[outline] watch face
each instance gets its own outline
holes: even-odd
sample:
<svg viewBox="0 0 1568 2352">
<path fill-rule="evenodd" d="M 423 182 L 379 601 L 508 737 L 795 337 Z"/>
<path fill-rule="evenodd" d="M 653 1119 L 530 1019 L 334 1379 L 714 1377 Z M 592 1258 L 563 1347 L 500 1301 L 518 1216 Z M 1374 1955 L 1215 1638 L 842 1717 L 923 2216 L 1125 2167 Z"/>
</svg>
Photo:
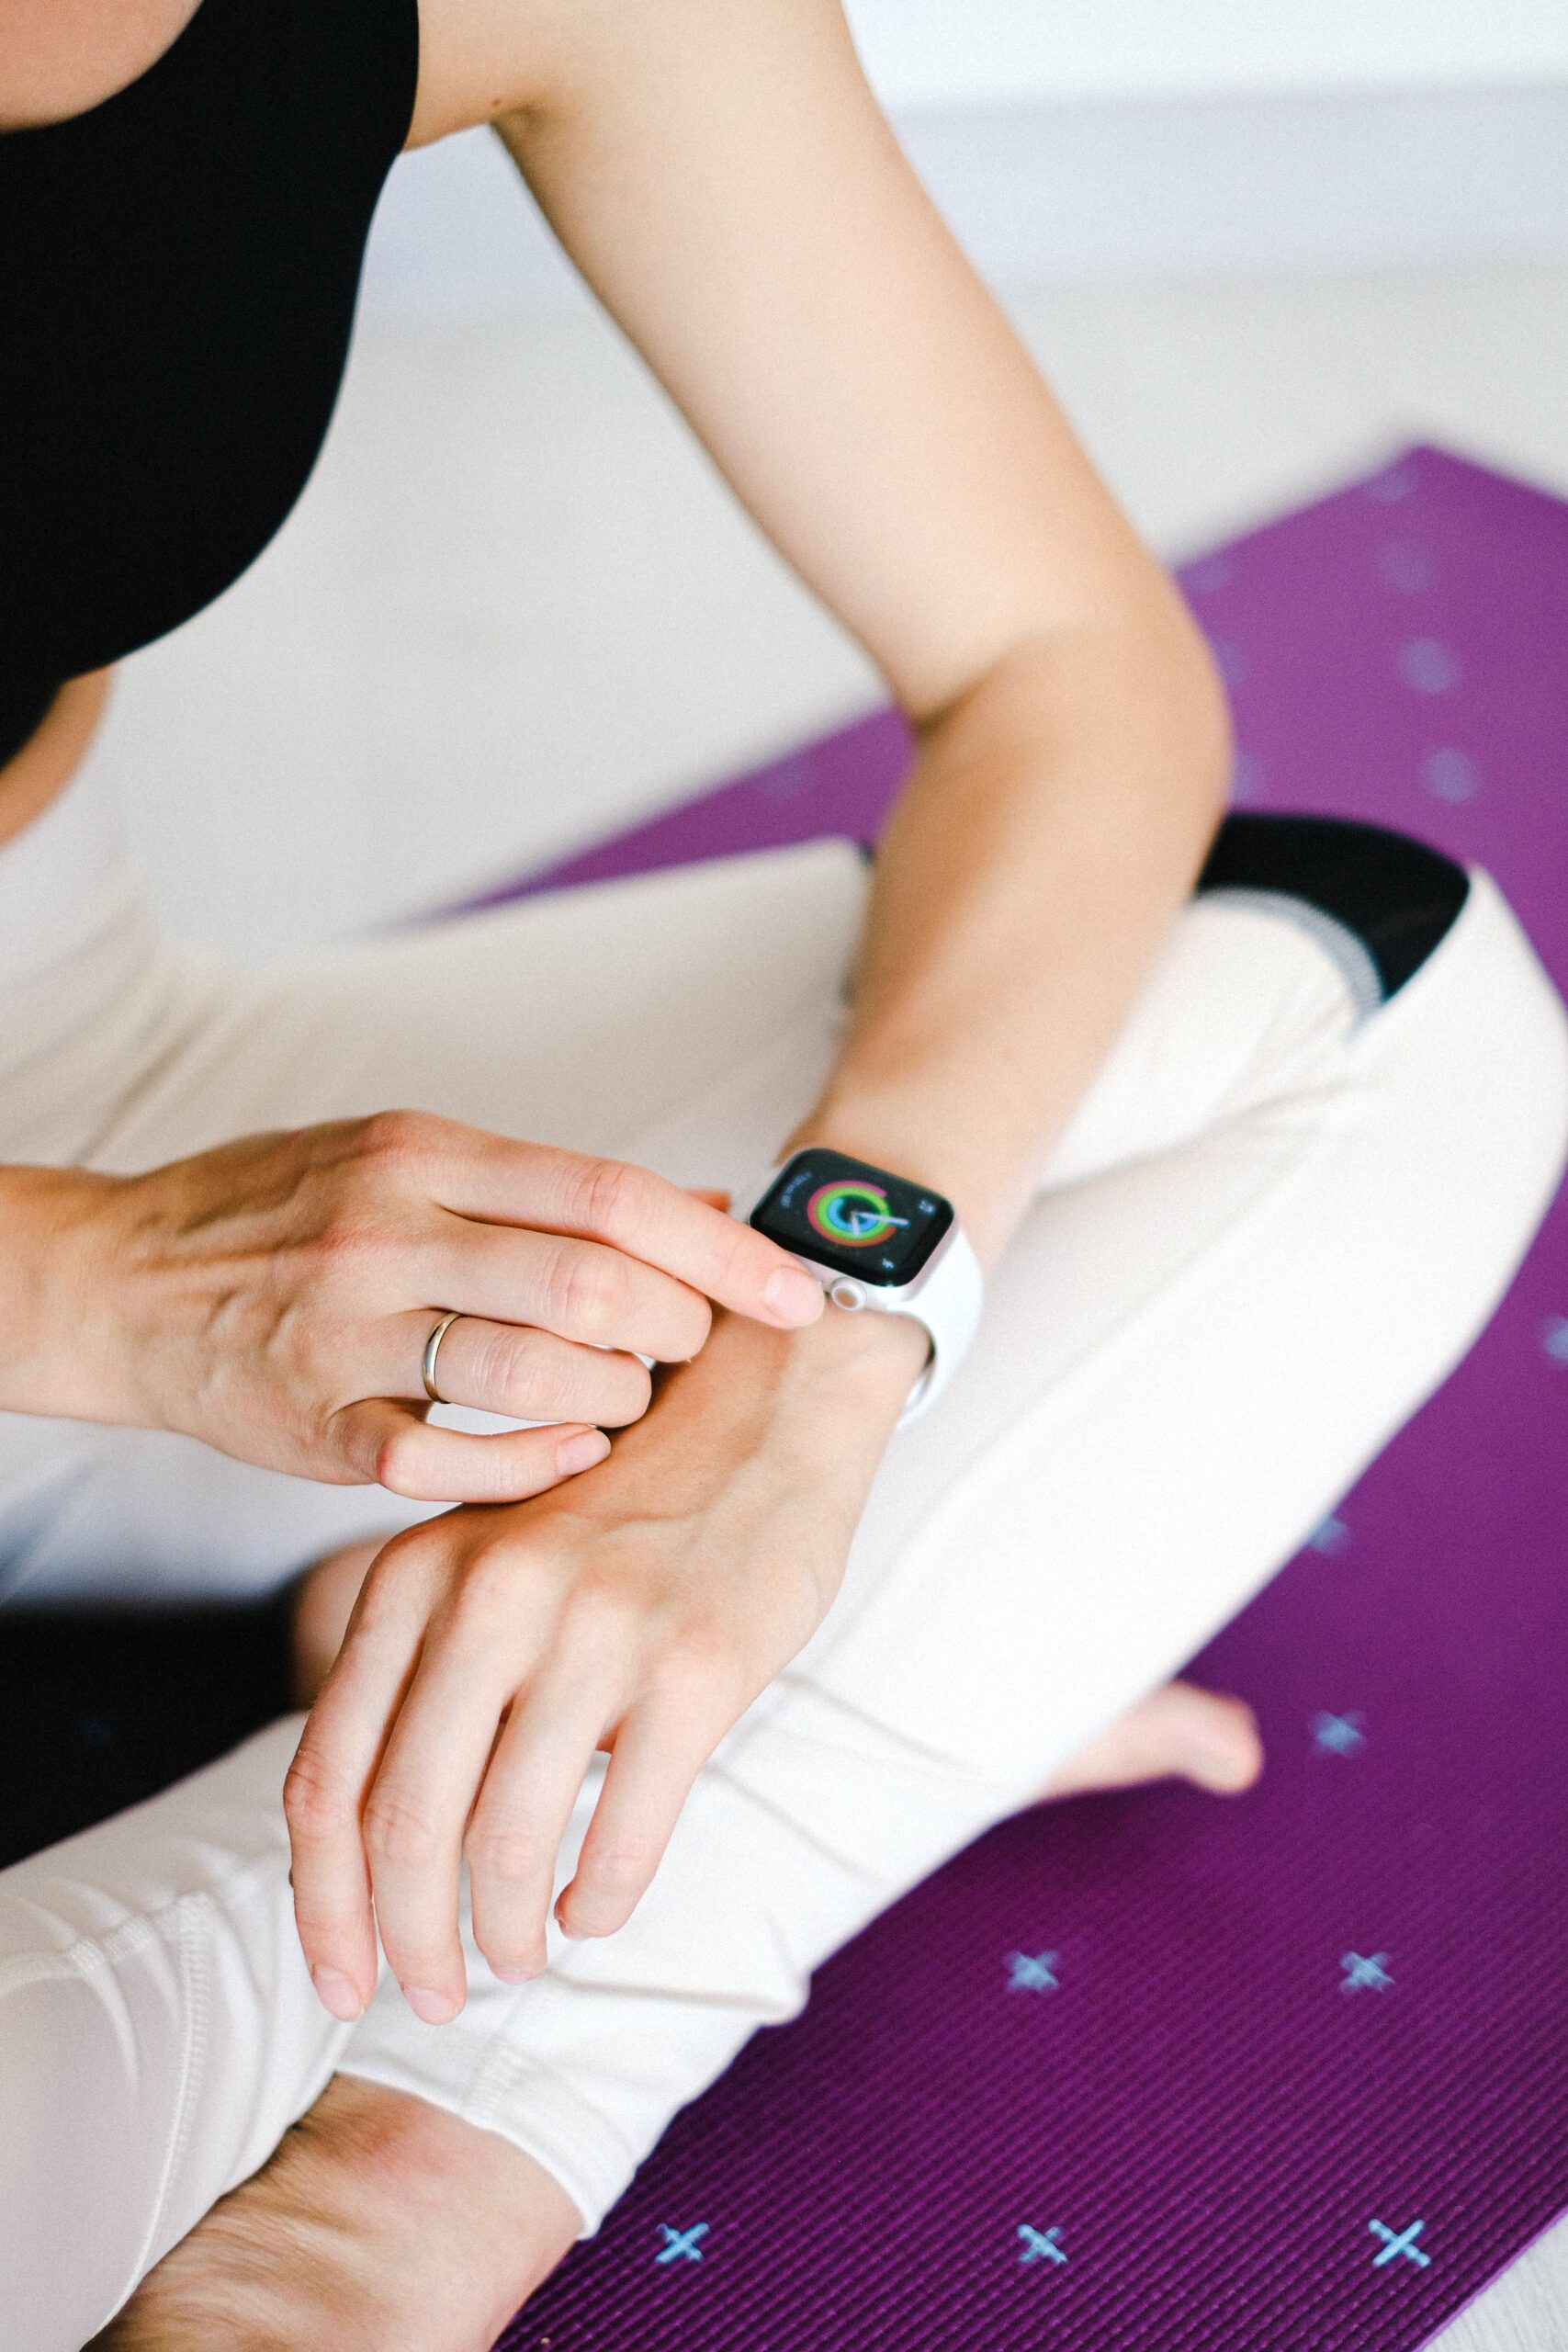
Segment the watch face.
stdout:
<svg viewBox="0 0 1568 2352">
<path fill-rule="evenodd" d="M 811 1149 L 794 1155 L 749 1218 L 752 1227 L 794 1253 L 874 1286 L 904 1287 L 921 1271 L 953 1222 L 953 1209 L 943 1196 L 833 1150 Z"/>
</svg>

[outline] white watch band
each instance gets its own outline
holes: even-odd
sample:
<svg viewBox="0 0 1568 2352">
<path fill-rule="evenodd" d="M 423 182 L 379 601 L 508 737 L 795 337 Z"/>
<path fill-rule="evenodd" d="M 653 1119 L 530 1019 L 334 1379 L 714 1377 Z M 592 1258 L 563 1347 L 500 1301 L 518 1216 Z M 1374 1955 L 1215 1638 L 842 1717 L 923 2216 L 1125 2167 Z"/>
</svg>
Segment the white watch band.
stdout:
<svg viewBox="0 0 1568 2352">
<path fill-rule="evenodd" d="M 955 1220 L 915 1280 L 897 1290 L 862 1281 L 797 1254 L 796 1261 L 819 1282 L 833 1304 L 842 1311 L 868 1311 L 906 1316 L 920 1323 L 931 1340 L 931 1355 L 910 1392 L 900 1418 L 901 1425 L 918 1417 L 936 1400 L 967 1351 L 976 1331 L 984 1303 L 984 1278 L 973 1248 L 961 1226 Z M 776 1166 L 737 1195 L 730 1213 L 745 1223 L 779 1177 Z"/>
</svg>

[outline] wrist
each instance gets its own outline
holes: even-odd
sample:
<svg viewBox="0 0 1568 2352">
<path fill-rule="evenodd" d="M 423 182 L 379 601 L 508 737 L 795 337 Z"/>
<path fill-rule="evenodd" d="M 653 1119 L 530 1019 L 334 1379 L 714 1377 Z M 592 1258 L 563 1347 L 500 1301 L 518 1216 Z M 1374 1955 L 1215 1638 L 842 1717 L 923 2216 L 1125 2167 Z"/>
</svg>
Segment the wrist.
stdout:
<svg viewBox="0 0 1568 2352">
<path fill-rule="evenodd" d="M 788 1395 L 792 1407 L 853 1430 L 856 1424 L 896 1426 L 912 1388 L 931 1355 L 930 1335 L 923 1325 L 910 1316 L 848 1313 L 829 1303 L 819 1321 L 806 1329 L 784 1335 L 793 1343 L 788 1357 Z"/>
<path fill-rule="evenodd" d="M 742 1447 L 798 1446 L 815 1470 L 840 1459 L 848 1468 L 878 1459 L 928 1359 L 930 1343 L 925 1329 L 909 1317 L 847 1314 L 830 1304 L 818 1322 L 804 1329 L 782 1332 L 720 1312 L 707 1343 L 695 1359 L 666 1374 L 650 1427 L 671 1408 L 693 1412 L 709 1429 L 728 1429 Z"/>
<path fill-rule="evenodd" d="M 833 1083 L 780 1148 L 781 1164 L 797 1150 L 816 1146 L 834 1150 L 930 1187 L 950 1201 L 983 1266 L 993 1263 L 1028 1204 L 1030 1154 L 1001 1136 L 981 1131 L 972 1116 L 959 1115 L 955 1092 L 953 1116 L 933 1117 L 932 1089 L 881 1088 Z"/>
<path fill-rule="evenodd" d="M 117 1180 L 73 1169 L 13 1166 L 0 1175 L 0 1409 L 61 1418 L 106 1420 L 119 1419 L 105 1312 L 113 1253 L 105 1238 L 105 1207 L 119 1187 Z"/>
</svg>

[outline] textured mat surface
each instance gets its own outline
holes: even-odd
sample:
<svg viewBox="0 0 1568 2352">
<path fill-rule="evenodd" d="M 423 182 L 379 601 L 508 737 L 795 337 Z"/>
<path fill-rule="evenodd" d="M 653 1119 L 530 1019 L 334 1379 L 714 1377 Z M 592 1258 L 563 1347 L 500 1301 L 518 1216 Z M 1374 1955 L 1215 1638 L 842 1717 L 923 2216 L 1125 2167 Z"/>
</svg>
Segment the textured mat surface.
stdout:
<svg viewBox="0 0 1568 2352">
<path fill-rule="evenodd" d="M 1404 2352 L 1425 2342 L 1568 2200 L 1568 1211 L 1560 1201 L 1502 1311 L 1463 1367 L 1194 1671 L 1255 1703 L 1270 1756 L 1259 1790 L 1231 1806 L 1177 1789 L 1086 1801 L 1011 1822 L 959 1858 L 820 1971 L 807 2015 L 756 2040 L 726 2078 L 679 2121 L 602 2233 L 533 2301 L 503 2340 L 511 2352 Z M 1219 651 L 1237 713 L 1239 800 L 1382 819 L 1490 866 L 1568 987 L 1568 507 L 1432 450 L 1415 450 L 1376 476 L 1189 567 L 1185 584 Z M 542 888 L 823 831 L 874 834 L 907 758 L 902 726 L 881 716 L 532 881 Z"/>
</svg>

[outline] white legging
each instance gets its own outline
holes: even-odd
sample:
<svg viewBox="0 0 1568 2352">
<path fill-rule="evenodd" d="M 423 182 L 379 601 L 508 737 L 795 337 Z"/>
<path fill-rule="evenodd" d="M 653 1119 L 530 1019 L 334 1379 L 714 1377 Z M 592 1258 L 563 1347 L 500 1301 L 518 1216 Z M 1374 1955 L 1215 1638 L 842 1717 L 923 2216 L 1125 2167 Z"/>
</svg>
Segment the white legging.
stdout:
<svg viewBox="0 0 1568 2352">
<path fill-rule="evenodd" d="M 153 2262 L 270 2152 L 336 2069 L 416 2093 L 513 2141 L 549 2167 L 593 2228 L 674 2113 L 720 2072 L 757 2026 L 797 2010 L 814 1966 L 923 1874 L 1036 1791 L 1074 1750 L 1174 1671 L 1257 1590 L 1470 1344 L 1494 1307 L 1558 1179 L 1568 1133 L 1568 1051 L 1561 1006 L 1495 886 L 1478 871 L 1458 921 L 1393 1001 L 1369 1014 L 1333 929 L 1286 897 L 1211 896 L 1191 904 L 1096 1083 L 1042 1173 L 1037 1202 L 994 1282 L 983 1337 L 939 1408 L 893 1442 L 856 1544 L 843 1593 L 810 1645 L 740 1722 L 698 1781 L 654 1888 L 626 1929 L 603 1943 L 552 1944 L 548 1973 L 522 1990 L 499 1985 L 468 1943 L 471 2000 L 452 2026 L 420 2025 L 389 1983 L 352 2029 L 316 2004 L 293 1933 L 279 1790 L 300 1724 L 291 1716 L 163 1796 L 0 1875 L 0 2263 L 10 2329 L 29 2352 L 68 2352 L 107 2321 Z M 133 1170 L 252 1129 L 410 1103 L 529 1136 L 646 1159 L 684 1182 L 727 1183 L 764 1159 L 811 1100 L 831 1053 L 866 877 L 850 847 L 820 844 L 531 903 L 243 976 L 197 966 L 159 946 L 115 847 L 102 760 L 0 858 L 0 1156 Z M 32 1595 L 265 1589 L 324 1548 L 409 1516 L 378 1491 L 315 1488 L 224 1461 L 181 1439 L 0 1418 L 0 1577 Z"/>
</svg>

